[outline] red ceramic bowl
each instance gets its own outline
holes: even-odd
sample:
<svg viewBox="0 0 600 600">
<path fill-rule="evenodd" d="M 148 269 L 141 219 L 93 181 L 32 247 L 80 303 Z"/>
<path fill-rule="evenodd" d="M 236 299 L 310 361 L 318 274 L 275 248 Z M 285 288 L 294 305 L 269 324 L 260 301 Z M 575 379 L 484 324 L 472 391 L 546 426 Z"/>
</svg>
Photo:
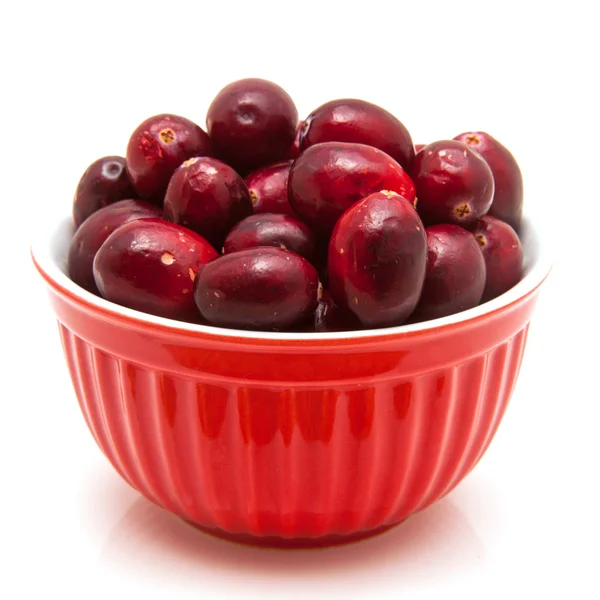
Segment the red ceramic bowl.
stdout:
<svg viewBox="0 0 600 600">
<path fill-rule="evenodd" d="M 234 540 L 282 546 L 325 545 L 368 536 L 398 523 L 451 491 L 482 457 L 498 428 L 515 384 L 523 356 L 528 327 L 539 289 L 549 270 L 530 222 L 523 223 L 526 275 L 515 288 L 489 303 L 453 316 L 419 324 L 372 331 L 311 334 L 260 333 L 212 328 L 151 316 L 107 302 L 78 287 L 65 274 L 67 250 L 74 228 L 67 218 L 39 238 L 33 248 L 34 261 L 46 283 L 59 326 L 65 355 L 81 410 L 95 440 L 120 475 L 148 499 L 205 530 Z"/>
</svg>

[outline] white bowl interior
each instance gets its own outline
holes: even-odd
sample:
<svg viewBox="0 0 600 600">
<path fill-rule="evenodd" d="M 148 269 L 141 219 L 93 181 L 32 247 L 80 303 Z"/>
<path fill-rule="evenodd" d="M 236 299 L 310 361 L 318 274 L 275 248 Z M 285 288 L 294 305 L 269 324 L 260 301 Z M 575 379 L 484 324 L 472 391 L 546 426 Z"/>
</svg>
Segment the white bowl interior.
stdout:
<svg viewBox="0 0 600 600">
<path fill-rule="evenodd" d="M 44 272 L 61 286 L 89 303 L 136 320 L 164 325 L 184 331 L 194 331 L 223 336 L 265 339 L 341 339 L 400 334 L 430 329 L 467 320 L 490 312 L 509 304 L 522 297 L 539 285 L 547 275 L 551 267 L 551 261 L 547 252 L 549 244 L 541 242 L 543 237 L 531 215 L 525 215 L 522 225 L 520 236 L 523 245 L 525 261 L 523 278 L 517 285 L 502 295 L 475 308 L 446 317 L 415 324 L 379 329 L 342 332 L 312 333 L 289 333 L 246 331 L 190 324 L 151 315 L 111 303 L 88 292 L 77 285 L 67 275 L 67 258 L 70 242 L 75 229 L 71 216 L 39 222 L 32 248 L 33 256 Z"/>
</svg>

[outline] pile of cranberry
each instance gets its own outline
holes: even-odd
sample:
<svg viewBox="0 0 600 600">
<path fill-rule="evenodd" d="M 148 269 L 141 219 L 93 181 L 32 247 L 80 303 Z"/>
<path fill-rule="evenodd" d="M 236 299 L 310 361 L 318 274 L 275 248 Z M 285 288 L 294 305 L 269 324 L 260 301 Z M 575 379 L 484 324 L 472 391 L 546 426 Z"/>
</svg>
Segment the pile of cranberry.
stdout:
<svg viewBox="0 0 600 600">
<path fill-rule="evenodd" d="M 379 106 L 358 99 L 326 102 L 301 122 L 291 96 L 273 82 L 245 78 L 221 89 L 207 110 L 206 132 L 187 118 L 165 113 L 146 120 L 132 133 L 124 158 L 114 155 L 97 160 L 84 172 L 75 194 L 73 212 L 76 229 L 67 259 L 70 277 L 83 288 L 115 303 L 162 317 L 229 328 L 280 331 L 332 331 L 387 327 L 442 317 L 468 309 L 504 293 L 522 278 L 523 256 L 518 234 L 523 198 L 522 174 L 511 152 L 486 132 L 469 132 L 415 149 L 409 132 L 397 118 Z"/>
</svg>

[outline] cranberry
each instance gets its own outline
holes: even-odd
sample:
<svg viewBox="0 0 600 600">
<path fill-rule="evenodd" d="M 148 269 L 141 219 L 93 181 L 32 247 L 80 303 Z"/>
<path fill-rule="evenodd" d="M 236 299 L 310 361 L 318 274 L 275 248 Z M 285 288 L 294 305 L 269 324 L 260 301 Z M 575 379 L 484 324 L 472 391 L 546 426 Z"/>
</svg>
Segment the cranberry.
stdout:
<svg viewBox="0 0 600 600">
<path fill-rule="evenodd" d="M 247 173 L 254 169 L 286 159 L 294 140 L 298 119 L 298 112 L 292 99 L 281 87 L 269 81 L 252 78 L 237 81 L 228 85 L 219 92 L 212 102 L 207 113 L 207 128 L 219 157 L 242 173 Z"/>
<path fill-rule="evenodd" d="M 193 291 L 194 281 L 201 266 L 216 258 L 218 254 L 210 244 L 196 233 L 178 225 L 157 219 L 144 219 L 126 223 L 114 231 L 106 240 L 96 254 L 93 267 L 95 280 L 101 295 L 109 301 L 147 313 L 169 318 L 192 321 L 198 321 Z"/>
<path fill-rule="evenodd" d="M 352 314 L 345 311 L 335 304 L 329 292 L 324 291 L 318 302 L 314 317 L 314 321 L 310 330 L 318 332 L 328 332 L 350 330 L 360 328 L 360 324 Z"/>
<path fill-rule="evenodd" d="M 302 151 L 317 143 L 337 141 L 359 143 L 376 147 L 385 152 L 405 168 L 409 167 L 415 154 L 412 139 L 407 129 L 399 120 L 386 110 L 374 104 L 359 99 L 343 99 L 327 102 L 312 112 L 306 119 L 300 134 L 300 147 Z"/>
<path fill-rule="evenodd" d="M 376 148 L 362 144 L 337 142 L 324 142 L 310 147 L 293 163 L 290 173 L 288 187 L 289 199 L 293 208 L 300 218 L 315 230 L 326 237 L 330 234 L 342 213 L 356 202 L 372 193 L 384 190 L 389 190 L 399 193 L 411 202 L 415 200 L 415 187 L 401 166 L 384 152 Z"/>
<path fill-rule="evenodd" d="M 242 178 L 231 167 L 216 159 L 207 157 L 191 158 L 182 164 L 174 173 L 165 195 L 164 212 L 167 219 L 190 228 L 211 242 L 215 247 L 220 248 L 230 228 L 236 223 L 253 212 L 249 192 Z"/>
<path fill-rule="evenodd" d="M 423 221 L 427 225 L 442 223 L 453 223 L 465 227 L 472 224 L 489 210 L 494 192 L 494 181 L 492 172 L 483 158 L 463 142 L 442 140 L 426 145 L 415 157 L 410 172 L 415 185 L 418 200 L 417 207 Z"/>
<path fill-rule="evenodd" d="M 280 248 L 266 247 L 256 247 L 221 256 L 200 271 L 196 284 L 195 296 L 197 305 L 204 318 L 214 325 L 235 328 L 266 330 L 279 330 L 289 328 L 310 318 L 316 308 L 320 286 L 316 270 L 307 260 L 292 252 Z"/>
<path fill-rule="evenodd" d="M 169 114 L 161 114 L 145 120 L 133 133 L 128 143 L 126 155 L 128 172 L 135 188 L 141 197 L 154 201 L 158 204 L 162 204 L 164 194 L 173 172 L 187 159 L 197 156 L 211 156 L 213 152 L 209 137 L 199 126 L 186 118 Z"/>
<path fill-rule="evenodd" d="M 95 294 L 99 294 L 93 275 L 93 263 L 96 253 L 111 233 L 119 227 L 127 222 L 142 218 L 161 218 L 161 211 L 159 207 L 141 200 L 122 200 L 99 209 L 95 212 L 77 229 L 70 245 L 67 264 L 69 275 L 73 281 L 85 289 Z"/>
<path fill-rule="evenodd" d="M 523 201 L 523 179 L 518 163 L 508 149 L 490 135 L 484 132 L 469 132 L 458 135 L 455 139 L 463 142 L 476 151 L 485 159 L 493 174 L 495 185 L 493 200 L 489 214 L 502 220 L 518 231 L 521 222 Z"/>
<path fill-rule="evenodd" d="M 257 246 L 272 246 L 284 248 L 302 256 L 314 264 L 315 252 L 315 242 L 314 237 L 307 225 L 289 216 L 271 213 L 250 215 L 232 227 L 224 243 L 223 252 L 225 254 Z"/>
<path fill-rule="evenodd" d="M 302 119 L 298 124 L 294 141 L 292 145 L 288 154 L 288 158 L 292 160 L 296 159 L 301 153 L 300 146 L 300 135 L 304 122 Z"/>
<path fill-rule="evenodd" d="M 385 191 L 370 195 L 357 203 L 345 212 L 336 225 L 331 238 L 328 263 L 329 287 L 333 300 L 343 309 L 351 311 L 363 325 L 370 327 L 383 327 L 402 324 L 413 311 L 418 302 L 425 275 L 427 248 L 425 229 L 416 211 L 411 203 L 394 192 Z"/>
<path fill-rule="evenodd" d="M 425 144 L 415 144 L 415 152 L 417 153 L 421 151 L 425 146 Z"/>
<path fill-rule="evenodd" d="M 432 226 L 426 229 L 428 251 L 425 281 L 418 305 L 411 317 L 411 321 L 421 321 L 439 318 L 472 308 L 478 305 L 482 296 L 486 279 L 486 270 L 483 255 L 474 237 L 462 227 L 451 224 L 442 224 Z"/>
<path fill-rule="evenodd" d="M 288 200 L 288 180 L 292 161 L 286 161 L 256 170 L 250 174 L 245 178 L 245 182 L 249 190 L 250 196 L 253 206 L 254 213 L 278 213 L 296 216 Z"/>
<path fill-rule="evenodd" d="M 76 228 L 80 226 L 88 217 L 99 209 L 120 200 L 138 197 L 132 186 L 126 171 L 124 158 L 119 156 L 107 156 L 94 161 L 86 170 L 79 181 L 73 202 L 73 217 Z"/>
<path fill-rule="evenodd" d="M 523 250 L 519 239 L 513 228 L 506 223 L 490 215 L 486 215 L 477 221 L 472 230 L 475 237 L 481 248 L 487 269 L 486 282 L 482 300 L 484 302 L 492 299 L 507 291 L 519 282 L 522 276 L 523 266 Z"/>
</svg>

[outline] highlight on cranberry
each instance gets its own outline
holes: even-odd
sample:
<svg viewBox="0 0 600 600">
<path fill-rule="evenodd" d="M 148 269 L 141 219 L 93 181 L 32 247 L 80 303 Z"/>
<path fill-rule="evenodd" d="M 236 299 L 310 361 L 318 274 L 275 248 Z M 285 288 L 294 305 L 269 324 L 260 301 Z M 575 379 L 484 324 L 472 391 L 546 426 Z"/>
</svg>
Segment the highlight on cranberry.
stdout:
<svg viewBox="0 0 600 600">
<path fill-rule="evenodd" d="M 409 167 L 415 155 L 412 139 L 406 127 L 392 114 L 377 105 L 358 99 L 344 99 L 327 102 L 315 110 L 306 118 L 300 132 L 299 138 L 300 148 L 303 150 L 315 144 L 332 141 L 360 143 L 378 148 L 390 156 L 405 169 Z"/>
<path fill-rule="evenodd" d="M 426 229 L 427 243 L 427 264 L 424 284 L 417 307 L 411 316 L 411 320 L 422 321 L 448 316 L 475 307 L 480 303 L 486 282 L 486 268 L 484 258 L 477 242 L 472 234 L 459 226 L 451 224 L 433 225 Z"/>
<path fill-rule="evenodd" d="M 186 161 L 176 170 L 171 178 L 165 195 L 164 206 L 165 217 L 172 222 L 183 225 L 203 236 L 216 247 L 220 248 L 229 230 L 239 221 L 252 213 L 252 206 L 248 189 L 240 175 L 228 165 L 216 159 L 207 157 L 195 157 Z"/>
<path fill-rule="evenodd" d="M 130 309 L 198 326 L 257 331 L 288 332 L 309 337 L 430 322 L 470 310 L 509 291 L 523 278 L 523 248 L 519 237 L 523 203 L 523 178 L 515 156 L 491 134 L 478 129 L 416 146 L 404 123 L 409 115 L 395 114 L 365 99 L 339 99 L 326 102 L 308 114 L 299 115 L 292 97 L 275 82 L 254 78 L 237 80 L 217 91 L 205 115 L 158 114 L 143 121 L 115 155 L 101 157 L 89 165 L 78 182 L 72 208 L 74 226 L 66 266 L 72 281 L 88 292 Z M 195 124 L 205 119 L 207 131 Z"/>
<path fill-rule="evenodd" d="M 386 190 L 397 192 L 412 202 L 415 198 L 415 189 L 413 183 L 402 167 L 388 155 L 375 147 L 362 144 L 339 142 L 324 142 L 310 147 L 292 164 L 288 183 L 289 201 L 298 216 L 322 236 L 329 236 L 343 212 L 360 200 L 375 192 Z"/>
<path fill-rule="evenodd" d="M 296 215 L 289 202 L 288 195 L 288 186 L 289 174 L 293 161 L 290 160 L 274 164 L 257 170 L 251 173 L 244 179 L 249 191 L 254 213 L 279 213 L 294 216 Z"/>
<path fill-rule="evenodd" d="M 489 215 L 496 217 L 509 224 L 513 229 L 518 230 L 521 222 L 523 201 L 523 180 L 519 165 L 509 150 L 487 132 L 476 131 L 461 134 L 453 139 L 463 142 L 482 156 L 489 166 L 493 174 L 495 186 L 492 204 L 489 210 Z"/>
<path fill-rule="evenodd" d="M 223 255 L 256 246 L 273 246 L 289 250 L 298 254 L 315 264 L 316 243 L 313 234 L 308 226 L 292 217 L 274 213 L 254 214 L 237 223 L 230 231 L 223 245 Z"/>
<path fill-rule="evenodd" d="M 141 200 L 122 200 L 98 210 L 89 217 L 76 231 L 70 244 L 67 262 L 68 273 L 73 281 L 90 292 L 99 295 L 93 274 L 93 262 L 97 252 L 111 233 L 124 224 L 137 219 L 146 218 L 162 218 L 162 212 L 159 207 Z"/>
<path fill-rule="evenodd" d="M 186 118 L 170 114 L 160 114 L 143 121 L 135 130 L 128 141 L 126 156 L 127 171 L 135 189 L 140 197 L 151 200 L 160 205 L 172 174 L 184 161 L 196 156 L 212 156 L 213 152 L 211 141 L 206 132 L 193 122 Z"/>
<path fill-rule="evenodd" d="M 382 191 L 368 196 L 348 209 L 336 224 L 329 247 L 328 266 L 330 292 L 335 303 L 354 314 L 363 325 L 369 327 L 384 327 L 402 324 L 414 310 L 420 296 L 425 276 L 427 257 L 427 244 L 424 225 L 412 204 L 394 191 Z"/>
<path fill-rule="evenodd" d="M 107 156 L 96 160 L 85 171 L 78 184 L 73 202 L 73 219 L 76 227 L 80 226 L 88 217 L 99 209 L 121 200 L 137 198 L 137 194 L 133 188 L 127 172 L 125 158 L 118 156 Z"/>
<path fill-rule="evenodd" d="M 291 151 L 296 134 L 298 122 L 298 111 L 291 97 L 280 87 L 273 82 L 254 78 L 250 78 L 231 83 L 220 91 L 209 106 L 206 119 L 207 129 L 216 149 L 217 156 L 244 174 L 254 169 L 287 159 Z"/>
<path fill-rule="evenodd" d="M 494 190 L 494 181 L 491 169 L 481 156 L 464 143 L 453 140 L 442 140 L 427 145 L 416 155 L 409 171 L 415 186 L 419 205 L 419 212 L 427 226 L 440 223 L 451 223 L 469 227 L 478 217 L 485 215 L 491 206 Z"/>
<path fill-rule="evenodd" d="M 194 282 L 201 266 L 217 258 L 218 254 L 208 242 L 191 230 L 159 219 L 138 219 L 124 224 L 111 233 L 96 254 L 93 265 L 94 279 L 102 297 L 118 304 L 159 316 L 194 321 L 198 317 L 194 301 Z"/>
</svg>

